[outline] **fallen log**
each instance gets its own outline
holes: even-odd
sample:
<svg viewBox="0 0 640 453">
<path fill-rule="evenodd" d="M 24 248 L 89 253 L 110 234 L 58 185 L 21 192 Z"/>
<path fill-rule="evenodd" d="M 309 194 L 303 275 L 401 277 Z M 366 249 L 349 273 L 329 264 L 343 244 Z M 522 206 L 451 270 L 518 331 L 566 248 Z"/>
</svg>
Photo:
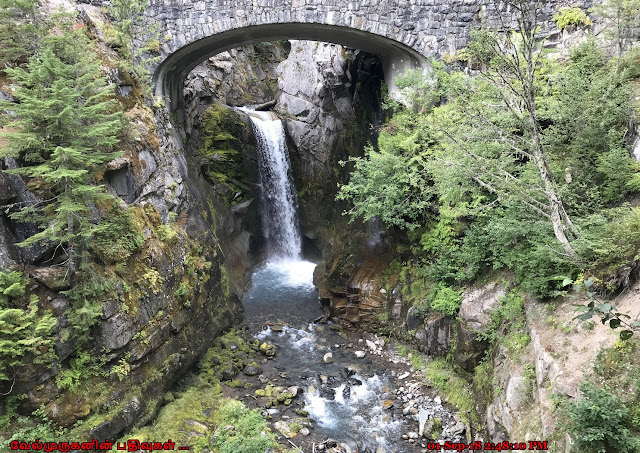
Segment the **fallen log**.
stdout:
<svg viewBox="0 0 640 453">
<path fill-rule="evenodd" d="M 254 108 L 255 111 L 266 111 L 270 110 L 274 108 L 277 102 L 275 99 L 259 105 Z"/>
</svg>

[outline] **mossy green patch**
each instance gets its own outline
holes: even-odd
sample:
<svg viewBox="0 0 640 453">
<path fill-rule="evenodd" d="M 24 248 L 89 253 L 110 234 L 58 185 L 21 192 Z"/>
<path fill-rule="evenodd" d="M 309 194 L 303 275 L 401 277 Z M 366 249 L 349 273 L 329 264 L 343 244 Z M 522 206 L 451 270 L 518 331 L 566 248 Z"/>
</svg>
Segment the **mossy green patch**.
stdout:
<svg viewBox="0 0 640 453">
<path fill-rule="evenodd" d="M 211 180 L 227 186 L 231 192 L 222 196 L 228 205 L 232 200 L 239 201 L 245 200 L 250 189 L 240 181 L 245 179 L 245 174 L 239 137 L 241 137 L 245 125 L 241 122 L 237 113 L 219 104 L 212 104 L 204 114 L 200 126 L 202 141 L 201 154 L 206 160 L 203 170 L 206 176 Z"/>
</svg>

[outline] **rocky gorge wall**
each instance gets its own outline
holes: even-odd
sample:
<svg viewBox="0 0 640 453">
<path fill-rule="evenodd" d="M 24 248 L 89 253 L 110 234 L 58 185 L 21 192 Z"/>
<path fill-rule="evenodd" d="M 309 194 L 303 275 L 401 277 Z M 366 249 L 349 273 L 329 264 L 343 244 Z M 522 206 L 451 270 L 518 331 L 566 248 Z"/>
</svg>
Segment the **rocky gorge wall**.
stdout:
<svg viewBox="0 0 640 453">
<path fill-rule="evenodd" d="M 192 121 L 177 125 L 162 102 L 144 96 L 141 87 L 124 71 L 118 68 L 118 54 L 103 44 L 101 49 L 108 74 L 131 126 L 121 144 L 124 153 L 98 175 L 119 206 L 111 212 L 115 237 L 92 248 L 91 268 L 104 290 L 91 301 L 101 315 L 91 330 L 78 333 L 75 323 L 76 302 L 65 294 L 57 256 L 50 246 L 22 248 L 15 245 L 36 231 L 33 225 L 14 221 L 7 216 L 25 202 L 37 197 L 19 177 L 0 172 L 0 203 L 5 207 L 0 215 L 0 261 L 2 269 L 24 271 L 28 292 L 38 297 L 38 311 L 54 316 L 53 348 L 42 362 L 27 362 L 14 372 L 15 380 L 2 382 L 2 391 L 23 415 L 40 408 L 56 426 L 70 428 L 74 438 L 115 439 L 131 427 L 150 421 L 164 401 L 164 395 L 202 356 L 216 336 L 242 320 L 241 297 L 247 285 L 252 264 L 252 232 L 257 228 L 251 202 L 256 187 L 250 187 L 255 141 L 246 120 L 232 113 L 229 120 L 235 129 L 233 145 L 246 159 L 240 163 L 249 181 L 239 183 L 244 194 L 236 199 L 228 186 L 210 177 L 217 156 L 201 155 L 199 135 L 194 127 L 211 101 L 192 104 Z M 247 103 L 274 95 L 265 79 L 270 59 L 281 61 L 287 50 L 274 45 L 267 50 L 274 55 L 256 58 L 257 65 L 248 64 L 247 52 L 257 53 L 265 48 L 242 49 L 219 57 L 211 65 L 212 92 L 225 94 L 225 101 Z M 91 5 L 80 5 L 80 12 L 94 36 L 103 36 L 108 21 L 100 9 Z M 206 92 L 196 71 L 187 86 L 187 93 Z M 130 241 L 130 250 L 114 252 L 108 247 L 123 239 Z M 249 83 L 243 72 L 256 70 L 256 83 Z M 17 165 L 9 157 L 2 162 L 2 170 Z M 3 404 L 1 415 L 12 408 Z"/>
<path fill-rule="evenodd" d="M 130 75 L 117 68 L 117 53 L 103 45 L 105 66 L 132 127 L 123 145 L 124 155 L 111 162 L 100 178 L 128 216 L 124 223 L 135 233 L 133 253 L 98 259 L 94 264 L 95 271 L 109 286 L 97 301 L 101 315 L 98 323 L 82 335 L 90 340 L 79 340 L 68 314 L 75 311 L 74 302 L 60 292 L 69 288 L 58 285 L 59 275 L 49 249 L 23 249 L 15 245 L 33 231 L 32 225 L 13 222 L 4 211 L 0 217 L 0 257 L 3 269 L 25 269 L 31 292 L 39 294 L 39 310 L 52 313 L 57 322 L 54 329 L 55 358 L 16 371 L 16 382 L 2 391 L 27 397 L 17 407 L 25 415 L 41 407 L 56 426 L 71 428 L 78 438 L 116 438 L 131 427 L 149 422 L 164 402 L 164 394 L 200 358 L 214 338 L 241 319 L 241 297 L 248 284 L 249 270 L 260 258 L 261 240 L 257 209 L 257 176 L 255 140 L 247 117 L 232 110 L 229 106 L 255 104 L 277 98 L 286 119 L 296 182 L 308 180 L 299 188 L 301 204 L 311 213 L 322 205 L 322 216 L 307 215 L 302 222 L 306 232 L 322 230 L 324 234 L 309 233 L 311 254 L 329 244 L 329 222 L 338 212 L 330 208 L 338 160 L 352 154 L 364 137 L 345 136 L 348 122 L 353 131 L 371 117 L 354 100 L 378 89 L 379 80 L 369 87 L 367 77 L 378 78 L 375 59 L 333 46 L 287 42 L 241 48 L 212 57 L 192 72 L 185 84 L 185 118 L 178 123 L 160 99 L 148 99 Z M 16 205 L 35 196 L 20 178 L 0 173 L 0 200 L 3 205 Z M 108 21 L 99 7 L 80 5 L 80 12 L 95 37 L 104 37 Z M 295 91 L 301 76 L 294 68 L 315 85 Z M 308 112 L 296 110 L 295 100 L 310 103 Z M 319 48 L 324 49 L 317 65 L 310 58 Z M 7 158 L 3 169 L 16 164 Z M 300 124 L 313 129 L 311 136 Z"/>
</svg>

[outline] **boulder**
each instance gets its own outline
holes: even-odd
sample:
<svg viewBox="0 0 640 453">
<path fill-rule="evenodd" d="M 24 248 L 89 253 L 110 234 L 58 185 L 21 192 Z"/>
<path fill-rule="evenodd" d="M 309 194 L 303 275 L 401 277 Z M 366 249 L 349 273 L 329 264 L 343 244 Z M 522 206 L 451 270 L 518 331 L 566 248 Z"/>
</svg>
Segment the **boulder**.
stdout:
<svg viewBox="0 0 640 453">
<path fill-rule="evenodd" d="M 492 325 L 491 313 L 499 307 L 501 299 L 506 295 L 506 289 L 504 285 L 496 282 L 491 283 L 467 292 L 462 299 L 458 320 L 456 324 L 457 341 L 454 356 L 457 362 L 467 371 L 472 371 L 480 362 L 485 355 L 489 345 L 487 341 L 479 339 L 478 333 L 483 331 Z"/>
<path fill-rule="evenodd" d="M 431 314 L 425 321 L 424 328 L 419 329 L 415 335 L 418 345 L 418 349 L 422 352 L 426 354 L 438 356 L 445 356 L 449 351 L 451 336 L 451 318 L 443 314 Z"/>
<path fill-rule="evenodd" d="M 466 293 L 463 297 L 460 308 L 459 316 L 472 330 L 479 330 L 492 324 L 491 314 L 499 305 L 501 300 L 506 294 L 506 290 L 503 284 L 492 282 L 491 283 Z"/>
<path fill-rule="evenodd" d="M 254 361 L 252 361 L 246 365 L 245 366 L 243 370 L 243 374 L 247 376 L 254 376 L 262 373 L 262 368 Z"/>
</svg>

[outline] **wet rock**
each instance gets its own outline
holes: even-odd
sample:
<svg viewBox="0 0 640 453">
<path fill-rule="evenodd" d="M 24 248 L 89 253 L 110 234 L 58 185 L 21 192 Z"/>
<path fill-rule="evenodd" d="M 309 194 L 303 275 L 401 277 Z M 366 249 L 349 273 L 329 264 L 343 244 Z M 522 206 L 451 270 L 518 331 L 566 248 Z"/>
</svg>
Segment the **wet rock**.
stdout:
<svg viewBox="0 0 640 453">
<path fill-rule="evenodd" d="M 234 364 L 230 364 L 220 370 L 220 376 L 221 380 L 232 380 L 240 371 L 240 369 Z"/>
<path fill-rule="evenodd" d="M 411 306 L 408 311 L 405 320 L 405 325 L 407 330 L 410 331 L 415 330 L 423 326 L 423 321 L 424 317 L 420 314 L 415 306 Z"/>
<path fill-rule="evenodd" d="M 364 358 L 366 356 L 366 352 L 364 351 L 359 350 L 354 352 L 355 356 L 360 359 Z"/>
<path fill-rule="evenodd" d="M 268 357 L 274 357 L 276 353 L 276 349 L 274 345 L 269 343 L 264 342 L 259 346 L 259 351 L 263 354 Z"/>
<path fill-rule="evenodd" d="M 347 386 L 343 389 L 342 395 L 345 400 L 350 398 L 351 394 L 351 387 Z"/>
<path fill-rule="evenodd" d="M 335 389 L 331 388 L 326 385 L 322 385 L 319 390 L 320 394 L 321 397 L 326 399 L 333 400 L 335 399 Z"/>
<path fill-rule="evenodd" d="M 98 339 L 107 349 L 118 349 L 126 345 L 133 337 L 137 332 L 134 319 L 122 312 L 120 312 L 100 324 Z"/>
<path fill-rule="evenodd" d="M 65 279 L 66 273 L 66 269 L 62 267 L 39 267 L 29 269 L 28 274 L 39 283 L 48 288 L 57 291 L 65 290 L 70 288 L 70 283 L 68 279 Z"/>
<path fill-rule="evenodd" d="M 416 332 L 415 337 L 418 343 L 418 349 L 422 352 L 426 354 L 438 356 L 443 356 L 447 354 L 449 350 L 451 334 L 451 319 L 448 315 L 435 314 L 428 317 L 425 321 L 424 328 L 420 329 Z"/>
<path fill-rule="evenodd" d="M 465 429 L 465 427 L 464 423 L 460 422 L 456 422 L 456 424 L 452 427 L 448 429 L 449 432 L 451 436 L 459 436 L 464 433 Z"/>
<path fill-rule="evenodd" d="M 254 376 L 259 374 L 263 371 L 261 367 L 254 361 L 251 361 L 244 367 L 243 372 L 246 376 Z"/>
<path fill-rule="evenodd" d="M 296 386 L 292 386 L 287 389 L 290 394 L 291 394 L 292 398 L 294 398 L 298 395 L 299 391 L 301 394 L 302 389 L 300 387 Z"/>
<path fill-rule="evenodd" d="M 394 405 L 394 401 L 392 400 L 384 400 L 382 403 L 383 410 L 384 409 L 391 409 Z"/>
<path fill-rule="evenodd" d="M 290 427 L 285 421 L 281 420 L 276 422 L 275 422 L 274 426 L 276 430 L 278 430 L 281 434 L 287 438 L 291 438 L 295 436 L 296 434 L 292 431 Z"/>
<path fill-rule="evenodd" d="M 238 343 L 232 340 L 224 339 L 221 342 L 223 348 L 232 351 L 234 351 L 238 349 Z"/>
<path fill-rule="evenodd" d="M 298 432 L 302 435 L 305 436 L 305 437 L 310 435 L 310 430 L 308 428 L 304 427 Z"/>
<path fill-rule="evenodd" d="M 67 393 L 61 399 L 53 401 L 46 406 L 46 409 L 52 421 L 61 426 L 68 426 L 74 423 L 79 419 L 82 419 L 88 416 L 90 412 L 90 406 L 81 396 L 74 396 Z"/>
<path fill-rule="evenodd" d="M 324 355 L 322 361 L 324 362 L 322 363 L 328 364 L 333 362 L 333 354 L 329 352 Z"/>
</svg>

